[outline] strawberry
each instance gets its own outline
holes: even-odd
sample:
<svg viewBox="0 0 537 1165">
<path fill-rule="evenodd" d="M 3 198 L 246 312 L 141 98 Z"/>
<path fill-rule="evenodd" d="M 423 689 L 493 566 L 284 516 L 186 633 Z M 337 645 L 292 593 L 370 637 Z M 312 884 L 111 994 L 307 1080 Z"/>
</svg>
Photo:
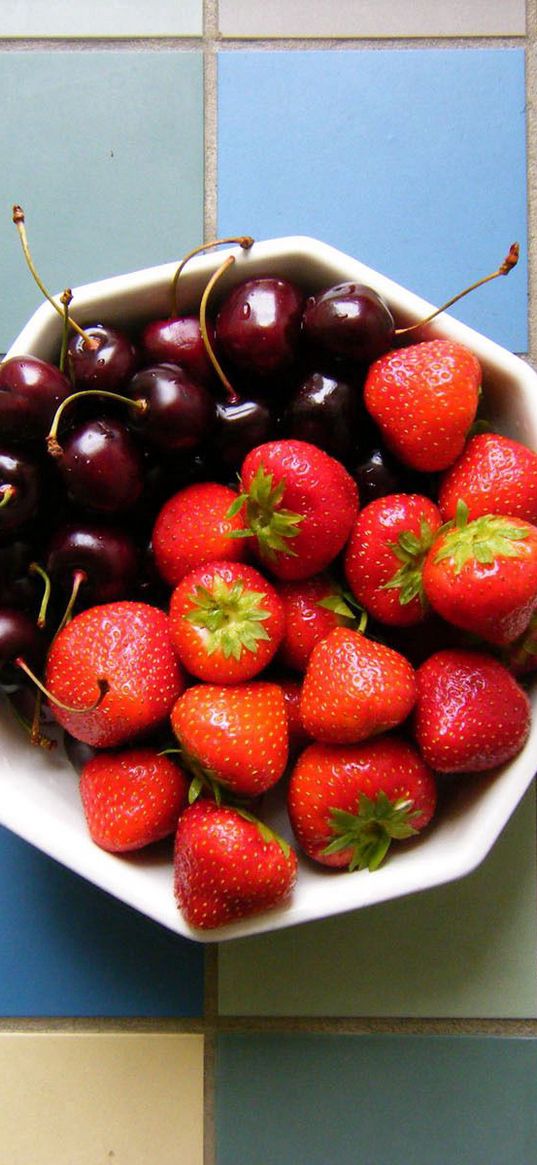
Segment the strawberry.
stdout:
<svg viewBox="0 0 537 1165">
<path fill-rule="evenodd" d="M 435 812 L 437 797 L 434 775 L 412 745 L 396 736 L 387 736 L 353 745 L 339 746 L 314 743 L 307 747 L 299 758 L 291 774 L 288 792 L 288 813 L 297 842 L 309 857 L 324 865 L 341 868 L 375 870 L 381 864 L 393 839 L 401 840 L 416 834 L 428 825 Z"/>
<path fill-rule="evenodd" d="M 530 707 L 528 697 L 508 670 L 497 660 L 483 652 L 457 649 L 434 653 L 417 671 L 418 696 L 413 717 L 413 733 L 426 762 L 440 772 L 476 772 L 490 769 L 508 761 L 518 753 L 527 739 L 530 723 Z"/>
<path fill-rule="evenodd" d="M 278 676 L 277 682 L 281 689 L 284 696 L 288 724 L 289 740 L 289 755 L 295 755 L 307 744 L 311 742 L 311 738 L 306 731 L 303 724 L 300 709 L 300 705 L 302 690 L 302 684 L 296 677 Z"/>
<path fill-rule="evenodd" d="M 47 689 L 55 699 L 81 710 L 73 711 L 54 706 L 55 719 L 75 738 L 98 748 L 109 748 L 123 743 L 163 722 L 183 689 L 184 678 L 170 641 L 168 617 L 161 610 L 141 602 L 119 601 L 89 608 L 74 617 L 54 639 L 47 659 L 45 681 Z M 96 702 L 100 687 L 101 699 Z"/>
<path fill-rule="evenodd" d="M 304 580 L 281 582 L 276 585 L 276 591 L 283 605 L 285 620 L 285 630 L 278 657 L 282 665 L 299 672 L 304 672 L 314 646 L 329 634 L 336 626 L 356 626 L 356 618 L 340 588 L 329 576 L 323 574 Z"/>
<path fill-rule="evenodd" d="M 467 505 L 469 519 L 473 519 L 488 514 L 494 514 L 520 518 L 537 525 L 537 453 L 517 441 L 496 433 L 487 432 L 475 435 L 467 443 L 460 457 L 444 474 L 439 487 L 438 504 L 444 519 L 454 519 L 459 499 Z"/>
<path fill-rule="evenodd" d="M 341 463 L 316 446 L 300 440 L 284 439 L 259 445 L 249 452 L 243 463 L 241 473 L 241 493 L 228 512 L 234 518 L 244 507 L 247 534 L 255 540 L 255 551 L 263 563 L 280 579 L 304 579 L 323 571 L 338 554 L 346 543 L 359 503 L 356 483 Z"/>
<path fill-rule="evenodd" d="M 179 817 L 187 803 L 189 782 L 181 768 L 168 757 L 148 748 L 138 748 L 116 753 L 101 753 L 84 764 L 80 779 L 80 792 L 85 815 L 91 837 L 96 844 L 109 852 L 126 852 L 144 847 L 175 832 Z"/>
<path fill-rule="evenodd" d="M 212 482 L 203 482 L 188 486 L 167 500 L 157 516 L 153 529 L 152 542 L 155 564 L 160 575 L 171 586 L 177 585 L 186 574 L 199 565 L 218 559 L 241 561 L 247 556 L 247 546 L 242 541 L 231 537 L 233 532 L 244 530 L 244 522 L 239 512 L 229 517 L 229 510 L 238 495 L 227 486 Z"/>
<path fill-rule="evenodd" d="M 370 366 L 364 388 L 364 401 L 368 411 L 378 425 L 387 446 L 405 465 L 420 471 L 434 472 L 446 469 L 462 452 L 468 431 L 476 416 L 481 380 L 481 368 L 475 355 L 462 345 L 446 339 L 439 339 L 414 344 L 406 348 L 393 350 L 382 356 Z"/>
<path fill-rule="evenodd" d="M 412 710 L 416 695 L 414 670 L 406 658 L 391 648 L 368 639 L 359 632 L 344 628 L 337 628 L 313 649 L 304 678 L 300 710 L 305 730 L 316 740 L 331 743 L 351 743 L 390 730 L 404 721 Z"/>
<path fill-rule="evenodd" d="M 241 809 L 216 804 L 210 800 L 202 800 L 190 805 L 180 818 L 176 838 L 174 864 L 174 889 L 177 902 L 188 924 L 201 929 L 216 928 L 234 920 L 260 913 L 284 902 L 291 894 L 296 880 L 297 864 L 294 850 L 266 826 Z"/>
<path fill-rule="evenodd" d="M 490 643 L 502 646 L 518 638 L 525 630 L 537 605 L 537 527 L 524 521 L 503 516 L 486 515 L 468 523 L 466 505 L 461 502 L 458 507 L 456 521 L 440 531 L 427 556 L 423 570 L 423 587 L 431 606 L 447 621 L 482 638 Z"/>
<path fill-rule="evenodd" d="M 283 693 L 276 684 L 259 681 L 243 684 L 222 686 L 209 684 L 194 685 L 182 695 L 172 709 L 171 722 L 187 764 L 193 771 L 199 784 L 223 785 L 226 790 L 241 797 L 256 797 L 276 783 L 283 774 L 287 762 L 288 744 L 287 717 Z"/>
<path fill-rule="evenodd" d="M 423 621 L 428 609 L 422 585 L 422 570 L 425 557 L 442 522 L 439 510 L 428 498 L 420 495 L 398 493 L 379 498 L 369 503 L 358 516 L 354 524 L 345 552 L 345 574 L 352 593 L 367 612 L 381 622 L 397 626 L 409 626 Z"/>
<path fill-rule="evenodd" d="M 534 613 L 522 636 L 518 639 L 507 645 L 502 654 L 502 661 L 514 675 L 521 676 L 537 671 L 537 613 Z"/>
<path fill-rule="evenodd" d="M 200 566 L 186 576 L 173 592 L 170 607 L 170 624 L 172 643 L 183 665 L 193 676 L 211 683 L 236 683 L 250 679 L 260 672 L 272 659 L 284 635 L 284 615 L 283 606 L 273 586 L 254 568 L 241 563 L 219 561 Z"/>
</svg>

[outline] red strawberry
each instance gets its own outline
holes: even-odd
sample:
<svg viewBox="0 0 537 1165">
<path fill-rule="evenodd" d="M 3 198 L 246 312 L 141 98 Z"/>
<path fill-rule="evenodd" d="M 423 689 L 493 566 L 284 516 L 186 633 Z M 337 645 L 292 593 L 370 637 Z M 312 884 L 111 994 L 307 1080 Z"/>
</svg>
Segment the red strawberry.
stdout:
<svg viewBox="0 0 537 1165">
<path fill-rule="evenodd" d="M 314 744 L 307 747 L 298 760 L 291 775 L 288 793 L 288 811 L 295 836 L 300 846 L 309 857 L 327 866 L 375 870 L 381 863 L 393 839 L 402 840 L 418 833 L 429 823 L 435 811 L 437 796 L 434 776 L 415 748 L 401 738 L 387 736 L 359 744 L 344 746 Z"/>
<path fill-rule="evenodd" d="M 287 762 L 288 744 L 287 717 L 283 693 L 276 684 L 257 681 L 247 684 L 220 686 L 207 684 L 191 686 L 179 699 L 172 710 L 172 726 L 189 765 L 202 783 L 221 784 L 230 792 L 239 796 L 256 797 L 277 782 L 283 774 Z"/>
<path fill-rule="evenodd" d="M 390 730 L 404 721 L 411 711 L 415 701 L 416 693 L 414 669 L 406 659 L 392 648 L 365 638 L 360 632 L 338 627 L 313 649 L 304 679 L 301 702 L 301 715 L 305 729 L 316 740 L 331 743 L 351 743 Z"/>
<path fill-rule="evenodd" d="M 218 559 L 241 561 L 247 556 L 247 545 L 242 541 L 229 536 L 234 532 L 244 530 L 244 520 L 239 513 L 229 517 L 229 510 L 238 495 L 227 486 L 211 482 L 190 485 L 167 500 L 158 515 L 153 529 L 152 542 L 156 567 L 162 578 L 172 586 L 177 585 L 186 574 L 199 565 Z"/>
<path fill-rule="evenodd" d="M 277 681 L 284 695 L 288 723 L 289 741 L 289 753 L 295 755 L 307 744 L 311 742 L 311 738 L 306 731 L 303 724 L 300 709 L 302 685 L 298 679 L 278 676 Z"/>
<path fill-rule="evenodd" d="M 314 646 L 329 634 L 335 627 L 356 625 L 356 619 L 339 586 L 326 575 L 318 575 L 306 580 L 278 583 L 276 590 L 283 605 L 285 620 L 285 630 L 279 653 L 279 659 L 283 665 L 304 673 Z"/>
<path fill-rule="evenodd" d="M 203 800 L 189 806 L 180 818 L 176 839 L 174 866 L 174 886 L 177 903 L 189 925 L 202 929 L 216 928 L 232 921 L 268 910 L 283 902 L 291 895 L 296 879 L 297 864 L 295 853 L 283 840 L 245 811 Z"/>
<path fill-rule="evenodd" d="M 495 433 L 481 433 L 471 438 L 467 443 L 460 457 L 443 476 L 439 489 L 438 504 L 444 519 L 454 519 L 459 499 L 467 505 L 469 519 L 473 519 L 488 514 L 494 514 L 520 518 L 537 525 L 537 453 L 519 442 Z"/>
<path fill-rule="evenodd" d="M 149 748 L 137 748 L 118 753 L 102 753 L 87 762 L 82 771 L 80 781 L 81 798 L 90 834 L 96 844 L 109 852 L 125 852 L 141 848 L 174 833 L 180 815 L 187 803 L 189 783 L 182 769 L 169 758 Z"/>
<path fill-rule="evenodd" d="M 251 450 L 243 463 L 241 473 L 242 492 L 229 513 L 235 516 L 243 506 L 246 513 L 246 526 L 255 540 L 257 554 L 277 577 L 283 579 L 304 579 L 320 572 L 335 558 L 345 544 L 358 508 L 358 493 L 356 484 L 342 464 L 314 445 L 299 440 L 284 439 L 260 445 Z"/>
<path fill-rule="evenodd" d="M 386 444 L 404 464 L 421 471 L 432 472 L 443 470 L 453 463 L 462 451 L 470 427 L 475 419 L 481 380 L 481 369 L 477 358 L 464 345 L 443 339 L 437 339 L 390 351 L 371 364 L 364 387 L 364 401 L 368 411 L 379 427 Z"/>
<path fill-rule="evenodd" d="M 468 523 L 465 503 L 459 503 L 456 523 L 439 534 L 427 556 L 423 570 L 423 583 L 426 595 L 433 608 L 447 621 L 494 644 L 504 645 L 516 639 L 524 632 L 537 605 L 537 527 L 521 520 L 487 514 Z"/>
<path fill-rule="evenodd" d="M 97 707 L 87 711 L 67 711 L 54 705 L 55 718 L 74 737 L 96 747 L 107 748 L 123 743 L 164 721 L 184 687 L 184 678 L 170 641 L 168 617 L 161 610 L 141 602 L 120 601 L 90 608 L 75 616 L 54 639 L 47 660 L 45 680 L 47 690 L 57 699 L 75 708 L 87 709 L 94 705 L 101 685 L 104 694 Z"/>
<path fill-rule="evenodd" d="M 182 663 L 190 673 L 200 679 L 213 683 L 236 683 L 250 679 L 259 673 L 272 659 L 284 635 L 284 614 L 282 604 L 274 588 L 257 570 L 245 564 L 221 561 L 200 566 L 185 577 L 172 594 L 170 609 L 170 623 L 172 642 Z"/>
<path fill-rule="evenodd" d="M 528 674 L 537 670 L 537 613 L 534 613 L 526 629 L 521 637 L 507 646 L 502 654 L 502 661 L 512 673 L 519 676 Z"/>
<path fill-rule="evenodd" d="M 438 508 L 426 497 L 415 494 L 392 494 L 377 499 L 369 503 L 356 518 L 345 553 L 345 572 L 348 583 L 357 601 L 373 616 L 381 622 L 397 626 L 413 625 L 424 620 L 428 607 L 423 590 L 422 579 L 423 562 L 442 521 Z"/>
<path fill-rule="evenodd" d="M 440 772 L 472 772 L 486 770 L 507 762 L 519 752 L 527 739 L 530 723 L 530 707 L 528 697 L 507 669 L 495 659 L 483 652 L 452 649 L 433 654 L 417 671 L 418 697 L 413 718 L 415 739 L 427 763 Z"/>
</svg>

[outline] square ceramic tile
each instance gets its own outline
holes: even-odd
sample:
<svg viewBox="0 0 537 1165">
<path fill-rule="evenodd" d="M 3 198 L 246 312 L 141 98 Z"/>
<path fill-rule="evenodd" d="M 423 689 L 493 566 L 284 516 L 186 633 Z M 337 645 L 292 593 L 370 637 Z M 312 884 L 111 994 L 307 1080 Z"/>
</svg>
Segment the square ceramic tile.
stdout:
<svg viewBox="0 0 537 1165">
<path fill-rule="evenodd" d="M 429 0 L 414 0 L 411 5 L 399 3 L 395 0 L 339 0 L 335 5 L 328 0 L 279 0 L 264 0 L 263 4 L 252 4 L 250 0 L 219 0 L 219 27 L 223 35 L 229 37 L 343 37 L 383 38 L 388 37 L 506 36 L 525 35 L 525 0 L 460 0 L 455 4 L 431 4 Z"/>
<path fill-rule="evenodd" d="M 337 1161 L 341 1165 L 528 1165 L 534 1160 L 537 1131 L 537 1041 L 533 1039 L 446 1037 L 297 1035 L 279 1032 L 273 1034 L 221 1036 L 218 1045 L 217 1102 L 217 1165 L 298 1165 L 323 1165 Z"/>
<path fill-rule="evenodd" d="M 535 1017 L 537 1013 L 537 925 L 535 903 L 535 795 L 532 787 L 484 863 L 470 876 L 442 887 L 332 919 L 265 936 L 222 944 L 218 952 L 220 1011 L 223 1015 L 325 1016 Z"/>
<path fill-rule="evenodd" d="M 200 1016 L 203 1011 L 203 947 L 177 936 L 102 892 L 7 831 L 0 829 L 0 1016 Z"/>
<path fill-rule="evenodd" d="M 24 4 L 2 5 L 0 13 L 0 37 L 36 38 L 71 37 L 83 38 L 98 37 L 168 37 L 201 35 L 203 26 L 203 0 L 152 0 L 151 5 L 139 0 L 95 0 L 89 5 L 86 0 L 54 0 L 53 5 L 46 0 L 25 0 Z"/>
<path fill-rule="evenodd" d="M 40 275 L 51 292 L 103 277 L 178 258 L 203 239 L 203 102 L 202 55 L 197 52 L 41 51 L 13 52 L 0 53 L 0 151 L 4 160 L 1 183 L 0 230 L 2 309 L 0 352 L 6 349 L 42 298 L 25 266 L 11 214 L 12 205 L 19 202 L 25 210 L 30 243 Z"/>
<path fill-rule="evenodd" d="M 524 52 L 516 49 L 381 49 L 357 51 L 222 51 L 219 55 L 218 229 L 222 234 L 247 233 L 259 238 L 301 233 L 332 243 L 437 305 L 499 265 L 514 239 L 520 242 L 522 260 L 509 278 L 494 281 L 454 307 L 453 314 L 515 352 L 527 349 L 527 237 Z"/>
<path fill-rule="evenodd" d="M 0 1034 L 0 1120 L 3 1160 L 10 1165 L 118 1165 L 146 1165 L 155 1159 L 161 1165 L 203 1165 L 203 1037 L 184 1034 Z"/>
</svg>

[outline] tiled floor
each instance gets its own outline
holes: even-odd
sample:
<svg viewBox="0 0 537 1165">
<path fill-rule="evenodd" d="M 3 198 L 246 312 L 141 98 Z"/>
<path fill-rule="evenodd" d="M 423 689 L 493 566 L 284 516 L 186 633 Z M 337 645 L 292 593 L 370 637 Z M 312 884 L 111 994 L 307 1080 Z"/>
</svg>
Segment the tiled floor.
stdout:
<svg viewBox="0 0 537 1165">
<path fill-rule="evenodd" d="M 36 261 L 50 289 L 175 258 L 215 232 L 311 233 L 348 250 L 436 302 L 496 265 L 516 237 L 522 243 L 522 260 L 510 283 L 496 282 L 454 313 L 532 361 L 537 361 L 535 256 L 532 249 L 537 227 L 536 80 L 537 12 L 519 0 L 400 5 L 393 0 L 264 0 L 179 0 L 28 3 L 0 12 L 0 96 L 2 304 L 0 350 L 4 349 L 38 302 L 10 220 L 11 203 L 23 203 Z M 531 791 L 484 864 L 463 882 L 347 917 L 210 949 L 179 939 L 96 890 L 5 831 L 0 832 L 0 1142 L 8 1165 L 145 1165 L 157 1157 L 160 1165 L 327 1165 L 420 1165 L 530 1165 L 535 1139 L 537 1027 L 535 797 Z"/>
</svg>

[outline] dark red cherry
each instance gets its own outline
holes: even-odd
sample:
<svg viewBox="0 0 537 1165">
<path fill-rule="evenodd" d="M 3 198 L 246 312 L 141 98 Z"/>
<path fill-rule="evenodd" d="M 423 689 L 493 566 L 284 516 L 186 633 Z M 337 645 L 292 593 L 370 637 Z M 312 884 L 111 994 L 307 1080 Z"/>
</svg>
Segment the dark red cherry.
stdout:
<svg viewBox="0 0 537 1165">
<path fill-rule="evenodd" d="M 1 449 L 0 454 L 0 540 L 19 529 L 35 515 L 39 499 L 40 485 L 40 477 L 37 463 L 26 453 Z"/>
<path fill-rule="evenodd" d="M 395 336 L 395 323 L 391 312 L 385 300 L 372 289 L 364 285 L 352 282 L 346 282 L 326 289 L 308 299 L 303 312 L 303 329 L 306 340 L 320 350 L 345 359 L 350 359 L 362 364 L 368 364 L 384 353 L 393 345 Z"/>
<path fill-rule="evenodd" d="M 42 633 L 38 628 L 34 619 L 21 610 L 12 608 L 0 608 L 0 672 L 2 683 L 12 683 L 14 676 L 20 677 L 20 673 L 12 666 L 17 658 L 21 657 L 34 668 L 40 667 L 44 656 L 45 646 L 45 641 Z"/>
<path fill-rule="evenodd" d="M 354 464 L 347 466 L 357 483 L 362 506 L 379 497 L 383 497 L 393 493 L 431 493 L 430 475 L 420 474 L 407 469 L 379 444 L 369 449 L 365 456 L 362 449 L 358 450 Z"/>
<path fill-rule="evenodd" d="M 40 589 L 36 575 L 30 571 L 30 567 L 36 556 L 36 550 L 26 539 L 10 540 L 4 545 L 0 545 L 0 607 L 17 607 L 28 612 L 36 609 L 36 604 Z"/>
<path fill-rule="evenodd" d="M 293 393 L 282 415 L 281 430 L 283 436 L 302 440 L 317 445 L 338 460 L 346 462 L 355 446 L 360 414 L 361 384 L 351 382 L 320 372 L 313 372 Z"/>
<path fill-rule="evenodd" d="M 91 338 L 95 346 L 90 348 L 83 337 L 75 333 L 68 342 L 68 361 L 73 381 L 77 390 L 90 389 L 101 389 L 109 391 L 119 391 L 134 374 L 139 362 L 137 350 L 127 335 L 114 328 L 99 324 L 85 328 L 85 334 Z"/>
<path fill-rule="evenodd" d="M 51 540 L 46 558 L 46 568 L 53 582 L 57 582 L 66 593 L 71 593 L 74 576 L 80 571 L 86 576 L 80 588 L 81 605 L 110 602 L 128 595 L 133 587 L 138 569 L 139 557 L 133 538 L 124 530 L 90 523 L 80 524 L 72 522 L 58 529 Z"/>
<path fill-rule="evenodd" d="M 215 324 L 215 343 L 217 351 L 234 366 L 260 376 L 271 375 L 291 365 L 297 357 L 304 299 L 301 291 L 287 280 L 267 277 L 249 279 L 237 285 L 222 302 Z"/>
<path fill-rule="evenodd" d="M 168 319 L 151 321 L 143 330 L 139 339 L 141 354 L 145 362 L 151 365 L 164 363 L 178 365 L 187 371 L 194 379 L 203 383 L 210 383 L 214 378 L 214 372 L 203 341 L 198 316 L 183 316 Z M 209 338 L 213 339 L 213 329 L 209 326 Z"/>
<path fill-rule="evenodd" d="M 71 499 L 84 508 L 111 514 L 125 511 L 134 505 L 142 493 L 143 485 L 143 458 L 137 443 L 125 425 L 111 417 L 87 421 L 78 426 L 62 440 L 62 453 L 55 461 Z"/>
<path fill-rule="evenodd" d="M 226 402 L 217 404 L 217 424 L 213 439 L 213 445 L 216 456 L 226 470 L 238 471 L 247 453 L 256 446 L 264 443 L 275 435 L 275 422 L 269 405 L 263 400 L 251 400 L 245 399 L 236 403 Z"/>
<path fill-rule="evenodd" d="M 179 366 L 164 363 L 140 370 L 132 379 L 126 391 L 133 400 L 146 401 L 147 409 L 132 420 L 148 440 L 161 448 L 169 450 L 185 450 L 197 448 L 210 434 L 216 420 L 216 402 L 207 388 Z"/>
<path fill-rule="evenodd" d="M 59 405 L 72 391 L 69 381 L 55 366 L 34 356 L 13 356 L 0 364 L 0 430 L 2 441 L 22 445 L 46 436 L 55 413 Z"/>
</svg>

